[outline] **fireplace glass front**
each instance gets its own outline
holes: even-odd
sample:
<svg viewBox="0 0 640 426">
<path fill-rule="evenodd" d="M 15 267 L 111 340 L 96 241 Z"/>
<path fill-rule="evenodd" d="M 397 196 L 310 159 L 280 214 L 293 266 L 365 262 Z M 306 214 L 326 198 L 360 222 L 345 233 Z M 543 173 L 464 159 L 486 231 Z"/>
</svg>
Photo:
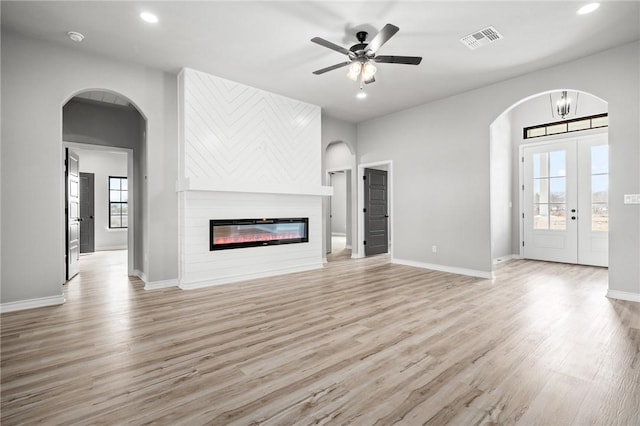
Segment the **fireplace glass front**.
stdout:
<svg viewBox="0 0 640 426">
<path fill-rule="evenodd" d="M 250 247 L 308 242 L 308 218 L 272 218 L 268 219 L 242 219 L 220 220 L 210 220 L 210 251 Z"/>
</svg>

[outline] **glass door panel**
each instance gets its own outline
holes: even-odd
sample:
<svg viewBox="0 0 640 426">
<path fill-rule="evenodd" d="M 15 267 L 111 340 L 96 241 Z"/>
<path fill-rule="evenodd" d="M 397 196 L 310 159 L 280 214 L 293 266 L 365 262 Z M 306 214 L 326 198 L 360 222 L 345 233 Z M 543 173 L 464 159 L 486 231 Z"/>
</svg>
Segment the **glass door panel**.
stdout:
<svg viewBox="0 0 640 426">
<path fill-rule="evenodd" d="M 577 200 L 575 176 L 576 162 L 575 144 L 571 141 L 547 145 L 542 145 L 523 148 L 524 164 L 524 206 L 523 225 L 524 245 L 523 249 L 524 257 L 534 259 L 574 263 L 577 258 L 577 227 L 571 211 L 577 208 Z M 526 212 L 532 212 L 530 217 Z"/>
</svg>

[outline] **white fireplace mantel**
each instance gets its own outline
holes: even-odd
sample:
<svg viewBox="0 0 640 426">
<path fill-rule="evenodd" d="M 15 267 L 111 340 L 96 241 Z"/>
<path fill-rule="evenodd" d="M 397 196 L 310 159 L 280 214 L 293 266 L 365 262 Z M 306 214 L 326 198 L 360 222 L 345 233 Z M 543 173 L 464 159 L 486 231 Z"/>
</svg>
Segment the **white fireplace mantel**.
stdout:
<svg viewBox="0 0 640 426">
<path fill-rule="evenodd" d="M 218 182 L 213 180 L 200 178 L 185 178 L 179 179 L 176 183 L 176 192 L 195 191 L 227 192 L 244 193 L 284 194 L 289 195 L 299 195 L 330 196 L 334 195 L 332 186 L 317 186 L 290 184 L 282 185 L 263 185 L 257 186 L 253 184 L 222 185 Z"/>
</svg>

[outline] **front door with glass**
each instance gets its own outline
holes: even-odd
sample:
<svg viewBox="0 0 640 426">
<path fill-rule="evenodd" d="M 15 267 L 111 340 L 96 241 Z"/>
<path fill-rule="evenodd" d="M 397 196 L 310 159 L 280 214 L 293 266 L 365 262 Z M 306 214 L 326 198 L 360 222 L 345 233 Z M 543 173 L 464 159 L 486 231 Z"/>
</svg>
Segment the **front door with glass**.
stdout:
<svg viewBox="0 0 640 426">
<path fill-rule="evenodd" d="M 523 257 L 532 259 L 602 266 L 608 266 L 608 155 L 607 134 L 602 134 L 583 138 L 553 142 L 523 148 L 523 199 L 521 216 L 523 225 Z"/>
</svg>

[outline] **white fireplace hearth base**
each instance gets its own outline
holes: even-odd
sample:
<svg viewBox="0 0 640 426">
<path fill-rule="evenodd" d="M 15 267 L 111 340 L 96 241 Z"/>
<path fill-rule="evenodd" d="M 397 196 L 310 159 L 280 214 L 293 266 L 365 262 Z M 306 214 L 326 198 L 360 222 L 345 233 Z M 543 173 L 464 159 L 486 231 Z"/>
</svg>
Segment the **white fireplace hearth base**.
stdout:
<svg viewBox="0 0 640 426">
<path fill-rule="evenodd" d="M 179 192 L 180 240 L 179 287 L 183 289 L 193 289 L 321 268 L 323 267 L 322 244 L 322 195 L 281 194 L 266 193 L 188 190 Z M 309 219 L 308 234 L 309 241 L 304 243 L 252 247 L 227 250 L 210 250 L 210 232 L 210 219 L 272 218 L 275 217 L 304 217 Z"/>
</svg>

